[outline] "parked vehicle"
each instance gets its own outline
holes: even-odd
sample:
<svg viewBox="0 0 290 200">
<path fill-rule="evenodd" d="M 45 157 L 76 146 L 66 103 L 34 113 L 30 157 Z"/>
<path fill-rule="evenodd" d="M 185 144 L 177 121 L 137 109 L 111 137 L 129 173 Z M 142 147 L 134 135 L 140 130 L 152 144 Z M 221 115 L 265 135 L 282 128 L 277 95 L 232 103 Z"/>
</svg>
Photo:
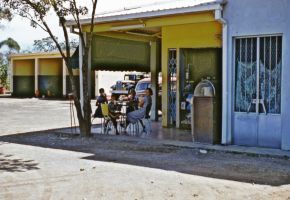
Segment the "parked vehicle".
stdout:
<svg viewBox="0 0 290 200">
<path fill-rule="evenodd" d="M 146 74 L 144 73 L 129 73 L 124 75 L 124 80 L 120 80 L 115 83 L 117 84 L 112 85 L 111 88 L 111 94 L 116 94 L 117 96 L 118 97 L 122 95 L 123 95 L 127 96 L 130 92 L 131 89 L 135 89 L 135 87 L 138 81 L 146 76 Z"/>
<path fill-rule="evenodd" d="M 139 72 L 137 73 L 129 73 L 124 75 L 124 80 L 127 81 L 125 80 L 129 81 L 127 80 L 133 81 L 135 82 L 135 86 L 136 85 L 138 81 L 146 77 L 147 75 L 144 73 Z"/>
<path fill-rule="evenodd" d="M 113 90 L 111 91 L 118 90 L 130 90 L 135 88 L 135 83 L 134 81 L 126 80 L 120 80 L 115 83 L 117 84 L 115 84 L 110 87 Z"/>
<path fill-rule="evenodd" d="M 120 95 L 124 95 L 127 96 L 129 94 L 130 90 L 135 88 L 135 83 L 134 81 L 126 80 L 120 80 L 122 81 L 117 81 L 115 85 L 111 86 L 111 94 L 116 94 L 118 98 Z"/>
</svg>

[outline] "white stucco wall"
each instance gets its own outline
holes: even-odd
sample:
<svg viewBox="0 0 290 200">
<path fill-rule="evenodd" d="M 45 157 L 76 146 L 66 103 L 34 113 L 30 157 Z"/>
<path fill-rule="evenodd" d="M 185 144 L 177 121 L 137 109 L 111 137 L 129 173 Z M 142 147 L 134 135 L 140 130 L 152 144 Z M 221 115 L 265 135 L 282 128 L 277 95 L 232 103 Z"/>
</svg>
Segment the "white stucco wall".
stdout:
<svg viewBox="0 0 290 200">
<path fill-rule="evenodd" d="M 228 0 L 227 4 L 224 7 L 224 17 L 228 23 L 228 65 L 227 76 L 229 81 L 227 85 L 229 93 L 228 114 L 228 119 L 226 119 L 228 124 L 227 129 L 231 136 L 233 135 L 234 100 L 234 77 L 233 50 L 233 38 L 239 36 L 251 36 L 275 34 L 282 34 L 282 76 L 281 119 L 281 128 L 282 140 L 281 149 L 290 150 L 290 75 L 290 4 L 290 0 Z M 227 138 L 228 143 L 232 143 L 232 137 Z"/>
</svg>

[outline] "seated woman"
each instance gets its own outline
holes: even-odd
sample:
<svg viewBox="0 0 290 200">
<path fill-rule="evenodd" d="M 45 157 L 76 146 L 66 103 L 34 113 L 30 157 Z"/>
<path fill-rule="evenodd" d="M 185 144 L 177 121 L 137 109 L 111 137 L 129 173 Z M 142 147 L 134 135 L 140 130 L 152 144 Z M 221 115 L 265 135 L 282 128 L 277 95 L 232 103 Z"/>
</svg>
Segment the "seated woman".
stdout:
<svg viewBox="0 0 290 200">
<path fill-rule="evenodd" d="M 135 123 L 139 121 L 145 117 L 146 113 L 146 110 L 148 113 L 148 108 L 151 108 L 152 102 L 152 98 L 150 97 L 154 94 L 153 93 L 151 88 L 147 88 L 146 91 L 146 93 L 144 97 L 140 103 L 139 102 L 140 109 L 130 112 L 127 114 L 126 125 L 127 127 L 129 123 Z M 144 130 L 144 126 L 141 122 L 141 124 Z"/>
<path fill-rule="evenodd" d="M 139 100 L 137 96 L 136 98 L 136 92 L 133 88 L 130 92 L 130 94 L 128 98 L 128 106 L 126 110 L 126 114 L 127 113 L 134 111 L 139 109 L 138 108 Z"/>
<path fill-rule="evenodd" d="M 101 104 L 105 103 L 109 103 L 108 102 L 105 92 L 103 88 L 100 88 L 99 91 L 100 95 L 97 98 L 96 105 L 97 107 L 93 116 L 91 117 L 97 118 L 101 118 L 103 117 L 101 108 Z"/>
<path fill-rule="evenodd" d="M 116 131 L 116 135 L 120 135 L 119 134 L 117 127 L 117 120 L 121 114 L 119 110 L 119 107 L 116 102 L 117 98 L 118 97 L 114 94 L 112 94 L 110 103 L 108 104 L 109 110 L 109 116 L 111 120 Z M 105 124 L 105 128 L 107 126 L 108 120 Z"/>
</svg>

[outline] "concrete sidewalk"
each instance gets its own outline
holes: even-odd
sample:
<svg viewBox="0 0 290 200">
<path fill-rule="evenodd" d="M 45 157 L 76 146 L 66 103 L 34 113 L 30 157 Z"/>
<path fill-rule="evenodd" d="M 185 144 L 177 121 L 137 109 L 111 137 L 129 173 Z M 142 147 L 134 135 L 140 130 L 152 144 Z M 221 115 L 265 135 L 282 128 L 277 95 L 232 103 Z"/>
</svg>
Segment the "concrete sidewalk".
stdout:
<svg viewBox="0 0 290 200">
<path fill-rule="evenodd" d="M 173 146 L 187 148 L 199 149 L 211 151 L 219 151 L 233 153 L 246 154 L 254 156 L 278 157 L 281 158 L 290 159 L 290 151 L 286 151 L 278 149 L 274 149 L 258 147 L 251 147 L 232 145 L 225 146 L 221 145 L 215 145 L 205 144 L 177 141 L 163 140 L 161 143 L 168 146 Z"/>
<path fill-rule="evenodd" d="M 154 132 L 148 134 L 141 133 L 138 135 L 130 135 L 116 136 L 117 137 L 121 137 L 121 140 L 147 140 L 153 143 L 158 143 L 161 145 L 178 147 L 187 148 L 198 149 L 210 151 L 218 151 L 232 153 L 245 154 L 255 156 L 274 157 L 281 158 L 290 159 L 290 151 L 286 151 L 284 150 L 267 148 L 257 147 L 240 146 L 234 145 L 218 145 L 204 144 L 190 141 L 193 140 L 189 131 L 171 128 L 162 128 L 160 123 L 154 122 L 152 126 L 154 127 Z M 101 132 L 99 123 L 92 126 L 92 132 L 95 136 L 100 135 Z M 58 129 L 57 132 L 64 133 L 79 133 L 78 129 L 75 130 L 70 128 L 64 129 Z M 110 137 L 116 137 L 114 135 L 110 135 Z"/>
</svg>

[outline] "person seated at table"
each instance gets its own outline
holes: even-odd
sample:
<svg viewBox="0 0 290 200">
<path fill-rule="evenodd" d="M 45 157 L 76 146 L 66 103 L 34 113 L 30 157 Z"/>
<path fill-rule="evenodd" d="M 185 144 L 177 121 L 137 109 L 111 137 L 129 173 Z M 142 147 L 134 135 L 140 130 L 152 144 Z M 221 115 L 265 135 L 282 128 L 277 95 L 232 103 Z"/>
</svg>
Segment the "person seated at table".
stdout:
<svg viewBox="0 0 290 200">
<path fill-rule="evenodd" d="M 101 108 L 101 104 L 105 103 L 109 103 L 108 102 L 105 92 L 103 88 L 100 88 L 99 91 L 100 94 L 97 98 L 96 104 L 97 108 L 96 108 L 95 112 L 92 117 L 97 118 L 102 118 L 103 116 Z"/>
<path fill-rule="evenodd" d="M 144 98 L 140 101 L 139 105 L 140 109 L 130 112 L 127 115 L 126 123 L 126 127 L 127 127 L 129 123 L 136 123 L 144 118 L 146 114 L 147 109 L 150 108 L 151 108 L 152 103 L 152 99 L 151 97 L 153 94 L 153 92 L 151 88 L 147 88 L 145 92 L 145 94 Z M 144 128 L 145 128 L 142 122 L 141 124 L 144 130 Z M 125 126 L 123 125 L 122 125 L 123 127 Z"/>
<path fill-rule="evenodd" d="M 116 135 L 120 135 L 119 134 L 117 127 L 117 120 L 121 114 L 119 110 L 119 106 L 117 104 L 117 98 L 116 94 L 112 94 L 111 99 L 111 100 L 108 105 L 109 111 L 109 116 L 111 120 L 116 131 Z M 108 120 L 105 124 L 105 128 L 107 126 Z"/>
<path fill-rule="evenodd" d="M 127 100 L 128 100 L 128 104 L 126 105 L 128 105 L 126 109 L 126 113 L 128 113 L 133 111 L 138 110 L 139 99 L 138 98 L 136 95 L 136 92 L 133 88 L 130 92 L 130 94 Z"/>
</svg>

